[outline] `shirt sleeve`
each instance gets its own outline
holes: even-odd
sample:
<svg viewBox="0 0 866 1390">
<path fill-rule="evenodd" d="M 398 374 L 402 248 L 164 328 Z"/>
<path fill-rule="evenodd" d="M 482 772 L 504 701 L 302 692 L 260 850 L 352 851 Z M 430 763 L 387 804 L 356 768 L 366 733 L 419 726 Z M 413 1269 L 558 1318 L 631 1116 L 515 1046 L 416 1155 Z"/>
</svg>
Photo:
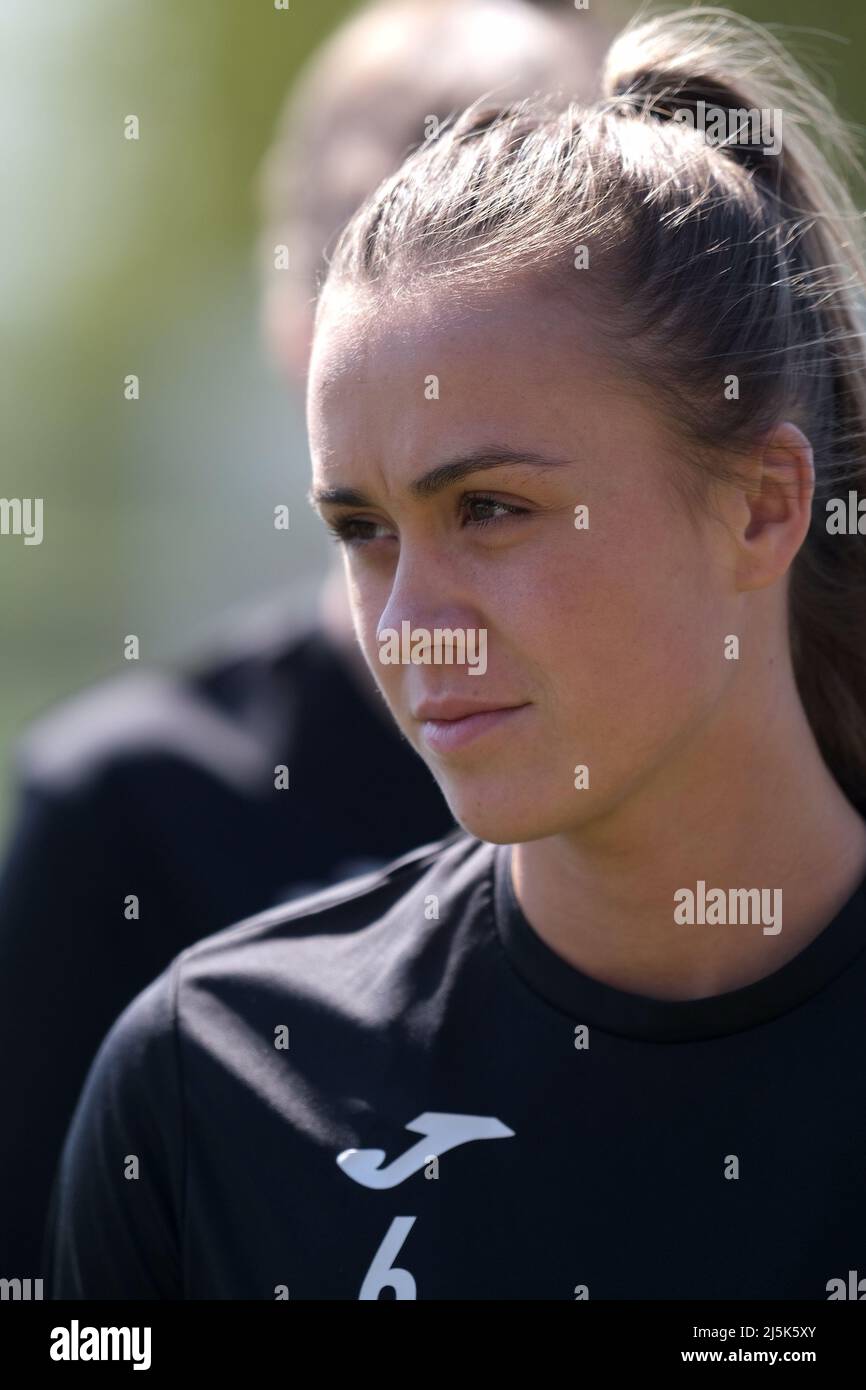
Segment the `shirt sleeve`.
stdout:
<svg viewBox="0 0 866 1390">
<path fill-rule="evenodd" d="M 89 1071 L 65 1139 L 51 1195 L 43 1251 L 50 1298 L 88 1300 L 179 1299 L 184 1297 L 182 1260 L 184 1141 L 176 998 L 181 955 L 126 1007 L 104 1038 Z"/>
</svg>

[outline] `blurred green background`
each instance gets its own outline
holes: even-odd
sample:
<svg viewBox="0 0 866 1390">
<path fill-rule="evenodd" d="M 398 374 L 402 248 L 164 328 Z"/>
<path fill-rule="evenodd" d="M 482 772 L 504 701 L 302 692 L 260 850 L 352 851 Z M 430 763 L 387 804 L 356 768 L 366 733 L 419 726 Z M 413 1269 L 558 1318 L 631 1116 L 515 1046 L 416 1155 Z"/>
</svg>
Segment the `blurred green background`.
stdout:
<svg viewBox="0 0 866 1390">
<path fill-rule="evenodd" d="M 313 48 L 358 5 L 342 0 L 291 0 L 289 11 L 275 11 L 272 0 L 68 0 L 62 3 L 0 0 L 0 39 L 4 212 L 2 223 L 2 442 L 0 496 L 44 498 L 44 541 L 24 547 L 22 537 L 0 536 L 0 831 L 9 820 L 11 743 L 28 721 L 60 698 L 123 666 L 122 638 L 137 633 L 143 661 L 169 662 L 203 639 L 226 607 L 286 587 L 301 605 L 310 601 L 331 551 L 305 501 L 308 465 L 300 403 L 285 389 L 259 340 L 254 179 L 287 89 Z M 826 0 L 819 8 L 801 0 L 730 6 L 760 21 L 805 27 L 793 40 L 853 123 L 866 121 L 866 7 L 861 0 Z M 592 8 L 615 25 L 635 7 L 591 1 Z M 291 508 L 290 532 L 274 531 L 270 518 L 278 502 Z M 124 401 L 123 378 L 133 371 L 141 378 L 141 400 Z M 141 140 L 123 139 L 123 118 L 130 112 L 141 118 Z"/>
</svg>

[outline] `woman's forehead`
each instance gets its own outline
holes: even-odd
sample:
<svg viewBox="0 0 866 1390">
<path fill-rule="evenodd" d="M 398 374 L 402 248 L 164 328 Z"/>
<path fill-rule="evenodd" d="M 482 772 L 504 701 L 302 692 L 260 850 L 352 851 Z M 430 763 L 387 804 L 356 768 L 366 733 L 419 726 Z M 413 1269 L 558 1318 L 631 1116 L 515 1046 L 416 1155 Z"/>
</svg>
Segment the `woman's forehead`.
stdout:
<svg viewBox="0 0 866 1390">
<path fill-rule="evenodd" d="M 310 398 L 352 385 L 401 388 L 406 383 L 413 390 L 419 380 L 431 386 L 426 399 L 436 400 L 435 388 L 446 380 L 453 390 L 459 378 L 488 376 L 493 387 L 498 379 L 518 377 L 526 390 L 546 394 L 550 382 L 561 374 L 599 376 L 602 358 L 590 324 L 573 302 L 514 283 L 482 294 L 461 295 L 435 285 L 397 297 L 374 289 L 342 287 L 330 291 L 318 317 L 310 368 Z"/>
<path fill-rule="evenodd" d="M 442 460 L 489 447 L 492 442 L 531 454 L 603 463 L 608 458 L 656 453 L 660 443 L 658 425 L 649 409 L 621 381 L 612 383 L 599 368 L 599 357 L 566 326 L 555 333 L 548 322 L 526 325 L 513 304 L 490 315 L 461 316 L 392 331 L 383 321 L 370 321 L 368 335 L 353 333 L 350 316 L 334 324 L 334 336 L 314 376 L 309 401 L 308 424 L 314 479 L 319 489 L 356 485 L 358 476 L 381 467 L 400 479 L 412 477 Z M 504 332 L 504 323 L 517 324 L 517 332 Z"/>
</svg>

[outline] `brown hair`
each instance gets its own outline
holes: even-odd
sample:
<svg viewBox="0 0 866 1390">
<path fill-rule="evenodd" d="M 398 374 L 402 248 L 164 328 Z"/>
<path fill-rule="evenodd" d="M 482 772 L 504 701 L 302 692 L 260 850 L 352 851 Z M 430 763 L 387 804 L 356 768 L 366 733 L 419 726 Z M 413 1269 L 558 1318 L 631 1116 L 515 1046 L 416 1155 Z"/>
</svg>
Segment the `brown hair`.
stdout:
<svg viewBox="0 0 866 1390">
<path fill-rule="evenodd" d="M 864 275 L 860 219 L 827 150 L 856 169 L 847 130 L 832 106 L 769 31 L 724 10 L 700 8 L 631 23 L 613 44 L 606 63 L 602 98 L 590 107 L 533 98 L 497 108 L 475 102 L 448 130 L 412 154 L 357 212 L 334 249 L 327 279 L 372 285 L 401 294 L 419 293 L 432 281 L 456 287 L 497 286 L 514 276 L 595 302 L 611 358 L 660 402 L 689 446 L 690 474 L 704 496 L 709 477 L 736 480 L 736 457 L 783 418 L 797 422 L 814 447 L 817 481 L 810 531 L 792 567 L 789 606 L 792 657 L 800 694 L 823 756 L 842 787 L 857 801 L 866 790 L 866 538 L 828 534 L 825 502 L 840 488 L 866 488 L 866 361 L 863 332 Z M 772 154 L 760 140 L 746 142 L 751 111 L 784 115 L 781 149 Z M 726 142 L 713 144 L 696 129 L 700 101 L 733 117 Z M 591 274 L 575 275 L 575 247 L 587 247 Z M 736 399 L 723 386 L 730 376 L 739 379 Z"/>
</svg>

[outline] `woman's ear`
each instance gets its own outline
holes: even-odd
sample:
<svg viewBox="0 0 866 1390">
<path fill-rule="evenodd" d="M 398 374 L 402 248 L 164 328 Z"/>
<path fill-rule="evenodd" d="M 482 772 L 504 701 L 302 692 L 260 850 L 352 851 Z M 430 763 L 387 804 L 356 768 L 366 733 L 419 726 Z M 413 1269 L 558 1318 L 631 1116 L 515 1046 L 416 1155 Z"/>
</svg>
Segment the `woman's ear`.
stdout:
<svg viewBox="0 0 866 1390">
<path fill-rule="evenodd" d="M 739 552 L 738 575 L 739 587 L 744 590 L 763 588 L 776 581 L 788 571 L 809 530 L 815 485 L 814 459 L 810 442 L 797 425 L 785 420 L 763 438 L 753 454 L 747 473 L 749 483 L 742 488 L 737 540 Z"/>
</svg>

